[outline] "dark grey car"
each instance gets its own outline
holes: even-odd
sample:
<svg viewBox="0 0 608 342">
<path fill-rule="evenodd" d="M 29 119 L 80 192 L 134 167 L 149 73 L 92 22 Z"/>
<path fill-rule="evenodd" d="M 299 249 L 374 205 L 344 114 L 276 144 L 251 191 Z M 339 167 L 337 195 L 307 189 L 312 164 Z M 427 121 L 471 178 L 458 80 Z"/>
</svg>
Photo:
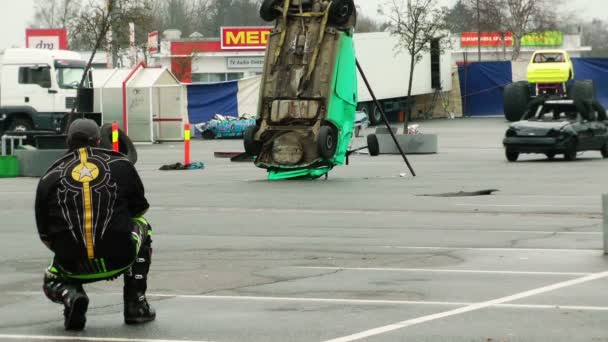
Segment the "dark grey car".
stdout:
<svg viewBox="0 0 608 342">
<path fill-rule="evenodd" d="M 603 158 L 608 158 L 608 131 L 605 110 L 589 110 L 581 109 L 581 104 L 570 100 L 546 101 L 537 107 L 535 111 L 528 113 L 521 121 L 511 124 L 503 141 L 507 160 L 515 162 L 521 153 L 532 153 L 545 154 L 550 160 L 559 154 L 563 154 L 566 160 L 575 160 L 579 151 L 601 151 Z"/>
</svg>

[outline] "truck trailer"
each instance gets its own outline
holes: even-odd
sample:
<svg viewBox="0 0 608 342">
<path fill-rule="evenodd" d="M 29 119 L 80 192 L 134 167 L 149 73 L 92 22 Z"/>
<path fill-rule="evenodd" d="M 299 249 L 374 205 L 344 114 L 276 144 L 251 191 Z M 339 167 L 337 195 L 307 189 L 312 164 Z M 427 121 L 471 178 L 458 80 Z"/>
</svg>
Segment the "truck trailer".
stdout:
<svg viewBox="0 0 608 342">
<path fill-rule="evenodd" d="M 357 53 L 357 59 L 362 67 L 379 102 L 389 117 L 395 117 L 398 112 L 407 112 L 408 104 L 413 105 L 414 101 L 407 101 L 408 86 L 411 58 L 407 51 L 397 51 L 398 37 L 393 35 L 389 32 L 374 32 L 372 33 L 358 33 L 354 35 L 355 46 Z M 440 47 L 441 41 L 438 39 L 433 41 L 428 51 L 423 53 L 420 61 L 415 65 L 411 96 L 432 94 L 436 91 L 449 92 L 452 87 L 452 62 L 450 53 L 441 53 Z M 358 110 L 367 113 L 372 124 L 381 123 L 381 114 L 375 105 L 360 75 L 358 75 L 358 88 L 359 99 Z"/>
</svg>

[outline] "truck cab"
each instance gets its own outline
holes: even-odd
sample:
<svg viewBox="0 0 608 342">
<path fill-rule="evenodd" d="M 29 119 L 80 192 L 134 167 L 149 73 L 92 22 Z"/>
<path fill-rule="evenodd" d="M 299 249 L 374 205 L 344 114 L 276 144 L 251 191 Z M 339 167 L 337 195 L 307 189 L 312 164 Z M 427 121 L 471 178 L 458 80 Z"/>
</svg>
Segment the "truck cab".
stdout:
<svg viewBox="0 0 608 342">
<path fill-rule="evenodd" d="M 24 49 L 7 49 L 4 53 L 0 68 L 0 131 L 17 131 L 38 130 L 61 131 L 66 113 L 71 111 L 76 99 L 78 87 L 85 69 L 86 63 L 78 53 L 62 50 Z M 88 80 L 84 86 L 89 87 Z"/>
</svg>

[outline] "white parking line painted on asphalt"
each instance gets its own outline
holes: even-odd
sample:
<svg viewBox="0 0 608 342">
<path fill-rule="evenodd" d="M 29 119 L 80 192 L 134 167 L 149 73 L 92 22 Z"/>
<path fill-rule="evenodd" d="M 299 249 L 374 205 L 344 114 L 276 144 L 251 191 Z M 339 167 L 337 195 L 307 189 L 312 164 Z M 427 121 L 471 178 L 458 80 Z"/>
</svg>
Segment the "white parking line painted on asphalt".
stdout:
<svg viewBox="0 0 608 342">
<path fill-rule="evenodd" d="M 274 302 L 291 302 L 314 303 L 331 303 L 353 305 L 409 305 L 432 306 L 467 306 L 475 304 L 474 302 L 423 301 L 394 300 L 364 299 L 330 298 L 282 297 L 260 296 L 204 295 L 196 295 L 151 293 L 146 296 L 150 298 L 185 299 L 206 300 L 243 301 Z M 563 310 L 592 311 L 608 311 L 608 307 L 600 306 L 589 306 L 546 304 L 497 304 L 490 307 L 495 308 L 529 309 L 548 310 L 554 310 L 558 309 Z M 34 295 L 39 296 L 41 292 L 27 292 L 8 292 L 12 295 Z M 102 293 L 106 295 L 122 296 L 122 293 Z"/>
<path fill-rule="evenodd" d="M 425 250 L 450 250 L 455 251 L 459 250 L 474 251 L 488 251 L 511 252 L 570 252 L 591 253 L 595 254 L 603 252 L 599 249 L 571 249 L 537 248 L 529 248 L 507 247 L 455 247 L 433 246 L 378 246 L 376 247 L 400 249 Z"/>
<path fill-rule="evenodd" d="M 412 268 L 381 268 L 349 267 L 336 267 L 314 266 L 302 266 L 294 268 L 307 269 L 332 270 L 372 271 L 401 272 L 439 273 L 454 273 L 479 274 L 528 275 L 551 276 L 583 276 L 593 274 L 588 272 L 547 272 L 525 271 L 515 271 L 493 270 L 477 270 L 455 269 L 434 269 Z"/>
<path fill-rule="evenodd" d="M 31 340 L 54 341 L 90 341 L 113 342 L 209 342 L 211 341 L 193 340 L 176 340 L 154 339 L 141 339 L 121 338 L 99 337 L 90 337 L 68 336 L 39 335 L 20 335 L 0 334 L 0 340 Z"/>
<path fill-rule="evenodd" d="M 602 272 L 593 274 L 583 277 L 554 284 L 523 292 L 508 296 L 469 305 L 459 308 L 435 314 L 423 316 L 364 331 L 354 334 L 325 341 L 326 342 L 348 342 L 360 340 L 365 338 L 382 334 L 415 325 L 431 321 L 445 318 L 470 312 L 498 305 L 507 303 L 556 290 L 597 280 L 608 277 L 608 272 Z"/>
<path fill-rule="evenodd" d="M 584 208 L 589 209 L 590 205 L 565 205 L 543 204 L 489 204 L 485 203 L 483 204 L 463 203 L 459 203 L 454 206 L 475 207 L 500 207 L 507 208 L 511 207 L 516 208 L 522 207 L 529 208 Z"/>
</svg>

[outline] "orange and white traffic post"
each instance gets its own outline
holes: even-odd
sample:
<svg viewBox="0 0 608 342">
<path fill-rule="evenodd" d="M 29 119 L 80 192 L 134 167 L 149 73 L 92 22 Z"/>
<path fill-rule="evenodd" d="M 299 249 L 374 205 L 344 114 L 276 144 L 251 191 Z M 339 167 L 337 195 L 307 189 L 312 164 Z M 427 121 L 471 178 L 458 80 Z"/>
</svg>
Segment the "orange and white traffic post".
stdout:
<svg viewBox="0 0 608 342">
<path fill-rule="evenodd" d="M 118 152 L 119 152 L 119 137 L 118 124 L 115 122 L 113 122 L 112 125 L 112 147 L 113 151 Z"/>
<path fill-rule="evenodd" d="M 190 146 L 191 134 L 190 125 L 191 124 L 188 123 L 184 124 L 184 166 L 186 166 L 190 165 Z"/>
</svg>

